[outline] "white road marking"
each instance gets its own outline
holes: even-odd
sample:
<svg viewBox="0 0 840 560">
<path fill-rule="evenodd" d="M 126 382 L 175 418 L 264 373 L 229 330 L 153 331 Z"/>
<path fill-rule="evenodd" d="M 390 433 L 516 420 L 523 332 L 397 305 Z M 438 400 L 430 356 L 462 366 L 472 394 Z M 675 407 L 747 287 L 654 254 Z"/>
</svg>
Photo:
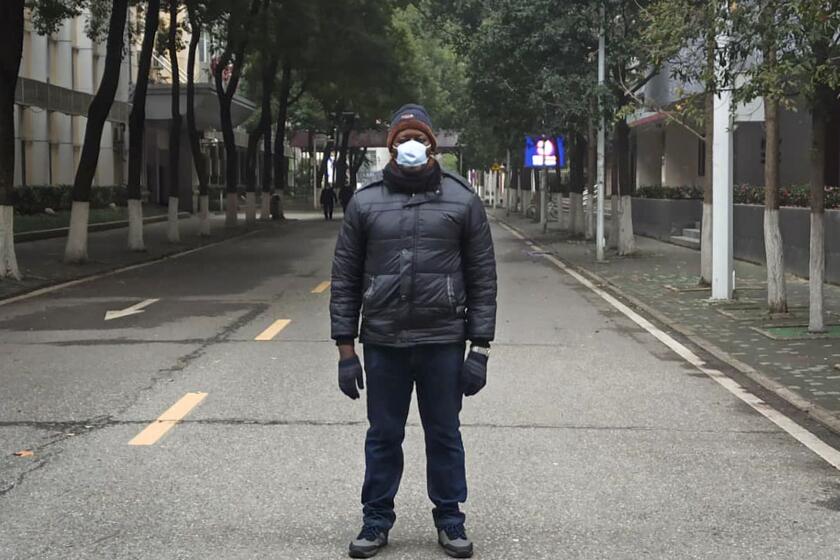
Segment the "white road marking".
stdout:
<svg viewBox="0 0 840 560">
<path fill-rule="evenodd" d="M 107 321 L 124 317 L 137 314 L 144 313 L 144 308 L 159 301 L 159 299 L 148 299 L 121 310 L 110 310 L 106 312 L 104 320 Z"/>
<path fill-rule="evenodd" d="M 548 261 L 599 296 L 682 358 L 718 383 L 728 391 L 786 432 L 836 469 L 840 470 L 840 451 L 828 444 L 781 412 L 775 409 L 735 381 L 718 370 L 708 367 L 705 361 L 684 345 L 667 334 L 610 294 L 597 286 L 590 280 L 550 254 L 542 254 Z M 526 240 L 525 236 L 506 224 L 499 224 L 520 240 Z M 531 244 L 534 251 L 543 251 L 537 244 Z"/>
</svg>

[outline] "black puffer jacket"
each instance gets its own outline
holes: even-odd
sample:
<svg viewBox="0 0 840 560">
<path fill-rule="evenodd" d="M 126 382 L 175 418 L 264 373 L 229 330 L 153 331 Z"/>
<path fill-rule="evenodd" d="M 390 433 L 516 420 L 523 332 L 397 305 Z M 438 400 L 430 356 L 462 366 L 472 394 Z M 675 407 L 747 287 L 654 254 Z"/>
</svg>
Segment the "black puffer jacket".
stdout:
<svg viewBox="0 0 840 560">
<path fill-rule="evenodd" d="M 497 293 L 495 256 L 490 230 L 483 204 L 463 178 L 444 171 L 438 189 L 412 194 L 392 189 L 380 180 L 357 191 L 348 205 L 333 259 L 330 309 L 332 338 L 336 340 L 357 338 L 360 310 L 362 315 L 361 342 L 397 346 L 482 340 L 489 341 L 494 337 Z"/>
</svg>

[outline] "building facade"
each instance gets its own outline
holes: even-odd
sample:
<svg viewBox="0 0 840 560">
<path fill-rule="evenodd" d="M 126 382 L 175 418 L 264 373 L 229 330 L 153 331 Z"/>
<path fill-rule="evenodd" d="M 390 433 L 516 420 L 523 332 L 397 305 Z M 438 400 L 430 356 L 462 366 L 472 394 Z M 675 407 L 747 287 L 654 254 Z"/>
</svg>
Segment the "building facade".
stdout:
<svg viewBox="0 0 840 560">
<path fill-rule="evenodd" d="M 47 36 L 36 33 L 27 12 L 25 24 L 23 52 L 16 94 L 15 115 L 16 146 L 15 185 L 72 185 L 84 138 L 87 109 L 97 89 L 104 70 L 105 44 L 92 42 L 85 32 L 87 14 L 66 20 L 54 34 Z M 123 60 L 119 84 L 108 123 L 103 130 L 98 167 L 94 181 L 94 185 L 116 185 L 126 182 L 127 166 L 127 124 L 130 108 L 128 104 L 132 80 L 130 56 Z"/>
<path fill-rule="evenodd" d="M 636 186 L 702 186 L 705 179 L 705 143 L 702 130 L 690 129 L 668 117 L 666 113 L 687 94 L 700 92 L 698 85 L 678 83 L 670 77 L 670 71 L 667 67 L 646 85 L 644 95 L 647 104 L 662 110 L 638 113 L 630 122 L 633 131 L 634 177 Z M 734 118 L 734 184 L 763 185 L 766 148 L 764 125 L 764 104 L 761 98 L 753 102 L 736 107 Z M 807 184 L 810 176 L 811 125 L 809 111 L 801 104 L 795 109 L 782 109 L 779 116 L 780 140 L 778 148 L 780 159 L 779 179 L 782 186 Z M 835 126 L 833 142 L 829 142 L 827 157 L 827 182 L 831 185 L 837 184 L 837 177 L 840 172 L 840 151 L 837 140 L 838 132 Z"/>
</svg>

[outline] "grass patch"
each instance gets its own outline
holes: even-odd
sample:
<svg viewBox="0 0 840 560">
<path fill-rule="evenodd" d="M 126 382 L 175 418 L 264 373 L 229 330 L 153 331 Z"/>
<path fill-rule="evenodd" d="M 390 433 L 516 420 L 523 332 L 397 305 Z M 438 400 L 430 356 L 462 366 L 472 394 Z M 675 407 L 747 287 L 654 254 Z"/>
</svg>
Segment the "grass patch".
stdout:
<svg viewBox="0 0 840 560">
<path fill-rule="evenodd" d="M 827 325 L 825 332 L 815 334 L 809 333 L 807 325 L 796 325 L 794 326 L 783 326 L 759 328 L 753 328 L 768 337 L 777 340 L 797 340 L 820 339 L 831 339 L 840 338 L 840 325 Z"/>
</svg>

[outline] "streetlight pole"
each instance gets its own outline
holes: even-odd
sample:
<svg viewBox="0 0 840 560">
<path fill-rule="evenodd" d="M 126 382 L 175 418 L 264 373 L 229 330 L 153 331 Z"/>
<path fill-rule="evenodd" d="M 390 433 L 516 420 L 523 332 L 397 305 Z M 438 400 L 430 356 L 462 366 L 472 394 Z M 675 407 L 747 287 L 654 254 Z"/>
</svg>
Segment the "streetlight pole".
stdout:
<svg viewBox="0 0 840 560">
<path fill-rule="evenodd" d="M 732 95 L 730 90 L 720 89 L 715 97 L 713 119 L 714 132 L 713 139 L 713 174 L 712 267 L 712 300 L 732 300 L 734 290 L 733 237 L 733 121 L 731 111 Z M 724 50 L 730 39 L 724 32 L 718 39 L 719 48 Z M 719 66 L 715 69 L 720 77 L 719 83 L 723 83 L 722 78 L 725 72 L 725 66 Z"/>
<path fill-rule="evenodd" d="M 604 261 L 605 240 L 604 235 L 604 193 L 605 171 L 605 119 L 603 115 L 603 109 L 599 101 L 598 106 L 600 114 L 600 121 L 597 139 L 597 212 L 596 245 L 596 257 L 598 261 Z M 599 34 L 598 79 L 599 89 L 604 87 L 606 71 L 606 47 L 605 28 L 606 20 L 605 8 L 602 4 L 600 9 L 601 23 Z"/>
</svg>

